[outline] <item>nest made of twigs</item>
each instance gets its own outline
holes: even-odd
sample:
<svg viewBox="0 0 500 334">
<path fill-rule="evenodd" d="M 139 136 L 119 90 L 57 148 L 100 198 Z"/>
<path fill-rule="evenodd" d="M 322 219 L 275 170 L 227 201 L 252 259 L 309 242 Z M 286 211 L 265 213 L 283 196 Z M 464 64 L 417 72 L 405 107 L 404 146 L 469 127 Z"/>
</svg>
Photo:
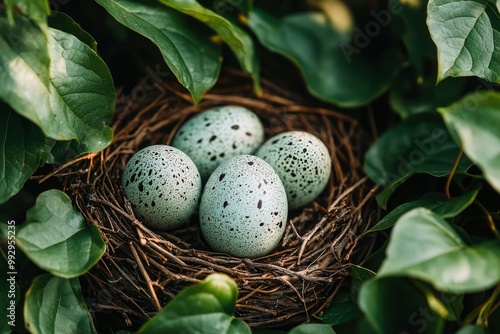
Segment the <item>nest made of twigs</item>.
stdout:
<svg viewBox="0 0 500 334">
<path fill-rule="evenodd" d="M 362 173 L 361 161 L 367 141 L 361 126 L 354 120 L 334 110 L 304 106 L 302 99 L 263 79 L 263 93 L 257 97 L 248 78 L 234 71 L 222 75 L 216 87 L 210 91 L 198 105 L 194 105 L 184 89 L 177 84 L 152 76 L 148 86 L 138 98 L 122 99 L 123 104 L 118 106 L 113 120 L 114 138 L 112 144 L 102 152 L 75 160 L 65 172 L 64 186 L 88 224 L 98 225 L 108 247 L 101 260 L 86 276 L 89 282 L 86 299 L 91 309 L 120 315 L 128 326 L 137 326 L 152 316 L 184 287 L 200 281 L 213 272 L 225 273 L 235 280 L 239 288 L 236 316 L 256 327 L 272 327 L 292 325 L 308 321 L 327 307 L 349 273 L 349 262 L 366 257 L 367 247 L 359 247 L 358 241 L 377 214 L 372 198 L 373 190 Z M 282 242 L 271 254 L 257 259 L 243 259 L 210 251 L 200 233 L 196 215 L 188 226 L 169 232 L 159 232 L 148 229 L 136 218 L 130 205 L 124 197 L 120 181 L 123 170 L 129 158 L 142 147 L 153 144 L 168 144 L 181 124 L 192 115 L 212 107 L 226 104 L 237 104 L 253 110 L 262 120 L 268 137 L 287 130 L 305 130 L 319 137 L 329 149 L 332 159 L 332 173 L 328 186 L 315 202 L 299 210 L 290 212 L 288 225 Z"/>
</svg>

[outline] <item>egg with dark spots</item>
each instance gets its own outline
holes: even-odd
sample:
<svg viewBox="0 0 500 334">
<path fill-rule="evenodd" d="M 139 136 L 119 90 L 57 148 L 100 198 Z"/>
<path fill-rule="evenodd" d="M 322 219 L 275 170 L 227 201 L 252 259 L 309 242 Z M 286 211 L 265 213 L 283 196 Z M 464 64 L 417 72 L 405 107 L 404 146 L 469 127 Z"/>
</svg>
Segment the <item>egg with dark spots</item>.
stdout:
<svg viewBox="0 0 500 334">
<path fill-rule="evenodd" d="M 229 160 L 220 165 L 212 174 L 206 184 L 202 195 L 199 212 L 200 226 L 201 231 L 207 243 L 213 250 L 226 253 L 240 258 L 256 258 L 270 253 L 279 243 L 283 236 L 286 226 L 288 209 L 285 189 L 279 177 L 270 165 L 258 157 L 247 155 L 240 155 Z"/>
<path fill-rule="evenodd" d="M 290 131 L 281 133 L 270 138 L 259 148 L 255 155 L 261 158 L 271 165 L 280 177 L 287 192 L 288 203 L 289 209 L 296 209 L 304 206 L 313 201 L 323 190 L 328 183 L 331 172 L 331 158 L 328 150 L 324 143 L 317 137 L 310 133 L 301 131 Z"/>
<path fill-rule="evenodd" d="M 217 166 L 235 156 L 254 153 L 264 140 L 264 129 L 260 120 L 256 114 L 250 110 L 241 106 L 231 105 L 226 105 L 213 108 L 196 115 L 186 121 L 178 130 L 172 140 L 171 145 L 185 152 L 194 162 L 198 168 L 203 182 L 205 182 Z"/>
<path fill-rule="evenodd" d="M 126 197 L 129 201 L 137 217 L 147 226 L 154 229 L 169 230 L 183 225 L 188 222 L 198 205 L 202 189 L 201 178 L 194 162 L 184 153 L 178 149 L 167 145 L 153 145 L 144 148 L 132 156 L 127 163 L 122 175 L 122 186 Z"/>
</svg>

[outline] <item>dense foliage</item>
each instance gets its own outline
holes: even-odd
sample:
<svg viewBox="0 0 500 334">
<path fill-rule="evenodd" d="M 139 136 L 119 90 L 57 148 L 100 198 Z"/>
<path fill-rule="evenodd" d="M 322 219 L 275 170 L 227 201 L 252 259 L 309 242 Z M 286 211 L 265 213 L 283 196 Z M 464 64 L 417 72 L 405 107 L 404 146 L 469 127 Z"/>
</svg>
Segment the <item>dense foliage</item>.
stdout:
<svg viewBox="0 0 500 334">
<path fill-rule="evenodd" d="M 366 2 L 355 0 L 266 1 L 236 0 L 199 1 L 156 0 L 96 0 L 116 41 L 134 31 L 154 44 L 171 72 L 198 103 L 217 81 L 224 62 L 239 67 L 252 77 L 257 94 L 261 75 L 282 82 L 298 83 L 318 103 L 332 104 L 363 121 L 370 119 L 383 131 L 365 156 L 365 172 L 380 188 L 376 199 L 387 214 L 367 232 L 367 238 L 377 233 L 379 249 L 362 265 L 352 265 L 351 291 L 341 291 L 316 324 L 300 325 L 288 333 L 500 333 L 500 234 L 496 228 L 500 219 L 500 94 L 496 86 L 500 81 L 500 6 L 494 0 L 379 0 Z M 64 13 L 63 1 L 33 0 L 5 0 L 0 2 L 0 233 L 2 241 L 1 273 L 16 272 L 16 281 L 3 279 L 0 283 L 0 330 L 38 333 L 66 331 L 91 333 L 96 330 L 77 279 L 98 262 L 106 246 L 96 226 L 87 226 L 67 195 L 53 188 L 43 192 L 25 188 L 36 171 L 47 166 L 58 166 L 77 156 L 98 152 L 110 144 L 114 134 L 108 124 L 116 106 L 114 63 L 104 61 L 95 39 Z M 251 333 L 247 324 L 233 317 L 237 286 L 225 276 L 215 275 L 183 291 L 138 332 L 178 331 L 188 333 L 201 328 L 219 333 Z M 38 195 L 27 212 L 20 212 L 19 197 Z M 16 328 L 10 328 L 8 306 L 15 302 Z"/>
</svg>

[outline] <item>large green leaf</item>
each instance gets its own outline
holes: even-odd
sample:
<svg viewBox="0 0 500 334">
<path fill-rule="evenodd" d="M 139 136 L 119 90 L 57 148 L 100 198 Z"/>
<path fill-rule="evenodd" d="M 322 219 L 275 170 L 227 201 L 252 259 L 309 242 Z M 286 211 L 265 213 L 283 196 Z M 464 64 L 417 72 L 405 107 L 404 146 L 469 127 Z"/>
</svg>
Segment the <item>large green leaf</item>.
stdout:
<svg viewBox="0 0 500 334">
<path fill-rule="evenodd" d="M 42 26 L 47 26 L 47 18 L 50 14 L 49 1 L 45 0 L 5 0 L 5 4 L 7 5 L 8 14 L 11 18 L 13 17 L 12 10 L 18 11 L 25 15 L 37 23 Z"/>
<path fill-rule="evenodd" d="M 37 126 L 17 114 L 4 104 L 0 103 L 0 160 L 2 163 L 0 165 L 0 204 L 5 202 L 12 196 L 20 191 L 24 184 L 32 175 L 43 161 L 46 155 L 44 144 L 45 137 Z"/>
<path fill-rule="evenodd" d="M 24 107 L 23 102 L 28 103 L 32 100 L 43 101 L 46 97 L 46 90 L 50 83 L 50 59 L 47 45 L 48 39 L 46 30 L 35 24 L 27 18 L 18 14 L 14 14 L 14 21 L 11 25 L 4 16 L 5 11 L 0 8 L 0 51 L 0 83 L 0 98 L 8 103 L 12 106 Z M 30 89 L 36 86 L 40 88 L 36 90 Z M 37 105 L 33 102 L 32 106 Z"/>
<path fill-rule="evenodd" d="M 112 131 L 107 124 L 114 110 L 115 92 L 111 75 L 105 63 L 92 49 L 74 36 L 56 29 L 49 29 L 47 38 L 43 32 L 19 15 L 14 15 L 16 24 L 10 27 L 5 19 L 0 17 L 0 80 L 0 98 L 7 102 L 16 112 L 29 119 L 40 127 L 46 136 L 59 140 L 78 140 L 80 153 L 101 150 L 111 142 Z M 50 53 L 46 58 L 47 48 Z"/>
<path fill-rule="evenodd" d="M 49 16 L 49 23 L 50 27 L 63 31 L 72 35 L 76 37 L 81 41 L 97 52 L 97 42 L 91 35 L 81 28 L 81 26 L 77 23 L 69 16 L 62 12 L 58 12 L 57 15 Z"/>
<path fill-rule="evenodd" d="M 489 0 L 430 0 L 428 4 L 428 17 L 427 22 L 429 30 L 438 50 L 439 73 L 438 81 L 450 76 L 477 76 L 493 82 L 500 82 L 500 22 L 498 9 Z"/>
<path fill-rule="evenodd" d="M 94 333 L 96 332 L 89 312 L 82 297 L 80 284 L 78 279 L 65 279 L 53 276 L 49 274 L 43 274 L 34 279 L 31 286 L 26 295 L 26 299 L 24 307 L 25 323 L 27 329 L 32 333 L 40 334 L 65 333 Z"/>
<path fill-rule="evenodd" d="M 399 53 L 389 48 L 385 48 L 383 54 L 376 49 L 363 49 L 353 55 L 346 54 L 346 48 L 352 47 L 350 34 L 338 31 L 332 26 L 326 14 L 318 12 L 307 12 L 292 14 L 280 19 L 254 7 L 249 16 L 249 26 L 254 32 L 259 40 L 265 47 L 290 59 L 302 72 L 310 93 L 326 101 L 349 107 L 362 105 L 367 103 L 383 93 L 394 80 L 399 70 L 398 65 L 400 61 Z"/>
<path fill-rule="evenodd" d="M 450 218 L 454 217 L 464 210 L 473 203 L 481 187 L 477 186 L 472 190 L 460 196 L 449 199 L 441 193 L 430 192 L 426 194 L 417 200 L 404 203 L 397 207 L 381 219 L 376 225 L 369 229 L 366 233 L 378 231 L 392 227 L 401 216 L 415 208 L 422 207 L 430 209 L 437 214 L 444 218 Z"/>
<path fill-rule="evenodd" d="M 438 334 L 442 333 L 444 322 L 428 305 L 424 295 L 410 283 L 407 279 L 399 277 L 389 277 L 387 278 L 379 278 L 373 279 L 367 282 L 362 286 L 359 297 L 359 306 L 377 333 L 381 334 L 394 333 L 411 333 Z"/>
<path fill-rule="evenodd" d="M 404 181 L 414 174 L 424 173 L 439 177 L 449 174 L 459 153 L 459 148 L 455 143 L 448 132 L 442 120 L 437 113 L 424 113 L 410 116 L 392 128 L 384 132 L 373 146 L 366 152 L 364 168 L 368 176 L 378 184 L 386 187 L 376 198 L 384 209 L 390 196 Z M 466 157 L 462 157 L 457 169 L 457 173 L 465 172 L 472 164 Z"/>
<path fill-rule="evenodd" d="M 467 156 L 479 166 L 488 182 L 500 193 L 500 175 L 499 171 L 500 165 L 500 93 L 488 91 L 482 91 L 469 94 L 459 101 L 452 105 L 438 110 L 442 115 L 449 130 L 455 140 L 462 148 Z"/>
<path fill-rule="evenodd" d="M 220 46 L 210 40 L 210 32 L 195 20 L 162 5 L 148 2 L 141 2 L 125 0 L 97 0 L 118 22 L 148 38 L 159 47 L 165 61 L 179 81 L 183 85 L 190 91 L 195 102 L 200 101 L 204 93 L 213 87 L 218 77 L 222 59 Z"/>
<path fill-rule="evenodd" d="M 161 3 L 177 10 L 198 20 L 214 30 L 233 52 L 243 69 L 247 72 L 251 74 L 257 88 L 259 87 L 258 81 L 259 73 L 259 68 L 254 49 L 253 41 L 247 33 L 224 17 L 204 7 L 195 0 L 157 0 Z"/>
<path fill-rule="evenodd" d="M 486 289 L 500 282 L 500 241 L 498 240 L 467 246 L 453 228 L 442 218 L 428 209 L 417 208 L 403 215 L 398 221 L 393 230 L 387 249 L 387 256 L 378 273 L 378 277 L 399 276 L 407 276 L 418 278 L 431 284 L 440 291 L 455 293 L 471 293 Z"/>
<path fill-rule="evenodd" d="M 105 251 L 105 244 L 96 225 L 86 225 L 80 213 L 73 208 L 69 197 L 61 191 L 55 190 L 49 190 L 39 195 L 34 207 L 27 211 L 25 223 L 18 227 L 17 234 L 17 243 L 21 250 L 35 263 L 41 268 L 57 276 L 68 278 L 75 277 L 83 274 L 96 264 Z"/>
<path fill-rule="evenodd" d="M 215 334 L 237 334 L 229 330 L 231 327 L 232 317 L 222 312 L 216 312 L 196 314 L 168 319 L 162 318 L 161 313 L 157 315 L 149 321 L 140 329 L 138 333 L 149 333 L 153 334 L 158 333 L 179 333 L 194 334 L 198 333 Z M 208 301 L 201 297 L 200 302 L 206 302 Z M 250 334 L 251 330 L 246 333 Z"/>
<path fill-rule="evenodd" d="M 331 325 L 325 324 L 302 324 L 292 329 L 288 334 L 335 334 L 335 332 L 332 328 Z"/>
<path fill-rule="evenodd" d="M 216 334 L 221 333 L 234 334 L 239 333 L 246 334 L 251 332 L 247 324 L 238 323 L 233 323 L 233 314 L 235 310 L 236 300 L 238 293 L 238 289 L 236 283 L 226 275 L 220 274 L 213 274 L 208 276 L 205 280 L 198 284 L 185 288 L 154 317 L 143 325 L 138 333 L 157 333 L 161 332 L 184 333 L 212 333 Z"/>
</svg>

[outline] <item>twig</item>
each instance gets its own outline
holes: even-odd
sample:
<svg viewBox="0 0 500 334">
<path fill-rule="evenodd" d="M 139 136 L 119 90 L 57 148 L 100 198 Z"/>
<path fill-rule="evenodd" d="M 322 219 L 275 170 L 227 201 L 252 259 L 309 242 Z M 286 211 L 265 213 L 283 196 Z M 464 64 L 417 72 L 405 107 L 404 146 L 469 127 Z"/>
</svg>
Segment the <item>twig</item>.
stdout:
<svg viewBox="0 0 500 334">
<path fill-rule="evenodd" d="M 161 306 L 155 291 L 153 287 L 152 282 L 140 259 L 136 250 L 132 242 L 128 242 L 133 256 L 136 261 L 140 271 L 144 279 L 145 279 L 151 294 L 151 296 L 155 305 L 157 309 L 157 311 L 161 311 Z"/>
</svg>

